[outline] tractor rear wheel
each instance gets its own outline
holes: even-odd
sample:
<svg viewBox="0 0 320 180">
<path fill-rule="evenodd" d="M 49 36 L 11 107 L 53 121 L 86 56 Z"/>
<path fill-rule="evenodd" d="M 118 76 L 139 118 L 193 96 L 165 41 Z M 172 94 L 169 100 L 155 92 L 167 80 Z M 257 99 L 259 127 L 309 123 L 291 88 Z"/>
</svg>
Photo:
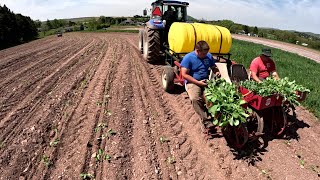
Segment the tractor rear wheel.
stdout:
<svg viewBox="0 0 320 180">
<path fill-rule="evenodd" d="M 143 53 L 143 39 L 144 33 L 143 35 L 144 31 L 145 30 L 139 30 L 139 43 L 138 47 L 140 52 Z"/>
<path fill-rule="evenodd" d="M 171 92 L 173 91 L 174 87 L 174 80 L 175 74 L 173 68 L 170 66 L 164 66 L 163 69 L 162 76 L 161 74 L 162 84 L 165 91 L 170 93 Z"/>
<path fill-rule="evenodd" d="M 161 55 L 160 57 L 161 43 L 160 34 L 159 30 L 154 30 L 147 28 L 144 30 L 143 45 L 143 54 L 144 60 L 145 58 L 147 62 L 152 63 L 159 62 Z"/>
</svg>

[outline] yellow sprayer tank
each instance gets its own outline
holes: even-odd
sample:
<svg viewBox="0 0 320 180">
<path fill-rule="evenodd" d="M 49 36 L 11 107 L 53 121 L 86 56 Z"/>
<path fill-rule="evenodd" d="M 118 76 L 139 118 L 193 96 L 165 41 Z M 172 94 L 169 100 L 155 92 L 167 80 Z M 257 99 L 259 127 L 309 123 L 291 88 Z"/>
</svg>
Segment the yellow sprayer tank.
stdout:
<svg viewBox="0 0 320 180">
<path fill-rule="evenodd" d="M 176 53 L 187 53 L 193 51 L 197 42 L 201 40 L 206 41 L 209 45 L 210 49 L 209 53 L 219 53 L 224 54 L 229 53 L 232 43 L 232 39 L 229 29 L 219 26 L 209 24 L 197 23 L 190 23 L 176 22 L 171 25 L 168 36 L 169 48 Z"/>
</svg>

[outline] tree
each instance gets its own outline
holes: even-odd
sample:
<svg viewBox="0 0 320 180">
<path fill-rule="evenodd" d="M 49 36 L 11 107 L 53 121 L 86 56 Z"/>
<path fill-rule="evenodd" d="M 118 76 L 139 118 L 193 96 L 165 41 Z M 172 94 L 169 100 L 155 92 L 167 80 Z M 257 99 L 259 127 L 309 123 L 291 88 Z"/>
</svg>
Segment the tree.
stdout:
<svg viewBox="0 0 320 180">
<path fill-rule="evenodd" d="M 243 29 L 245 32 L 245 34 L 248 34 L 249 32 L 249 27 L 247 25 L 243 25 Z"/>
<path fill-rule="evenodd" d="M 258 28 L 255 26 L 253 30 L 253 33 L 257 35 L 258 33 Z"/>
<path fill-rule="evenodd" d="M 48 30 L 52 29 L 53 27 L 53 26 L 50 20 L 47 19 L 46 24 L 48 26 Z"/>
</svg>

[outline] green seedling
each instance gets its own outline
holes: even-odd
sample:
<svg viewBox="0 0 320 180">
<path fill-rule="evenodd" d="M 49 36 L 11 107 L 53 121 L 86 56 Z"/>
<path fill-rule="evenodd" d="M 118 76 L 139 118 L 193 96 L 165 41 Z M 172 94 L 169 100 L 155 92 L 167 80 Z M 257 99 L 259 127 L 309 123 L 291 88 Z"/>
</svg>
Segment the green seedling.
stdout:
<svg viewBox="0 0 320 180">
<path fill-rule="evenodd" d="M 166 137 L 162 136 L 160 137 L 160 141 L 162 144 L 166 142 L 169 142 L 168 138 L 167 140 Z"/>
<path fill-rule="evenodd" d="M 111 135 L 111 136 L 116 134 L 117 133 L 113 131 L 111 127 L 108 131 L 108 134 Z"/>
<path fill-rule="evenodd" d="M 320 177 L 320 171 L 319 166 L 316 166 L 312 165 L 311 164 L 310 169 L 316 173 L 317 173 L 318 177 Z"/>
<path fill-rule="evenodd" d="M 265 176 L 266 176 L 268 180 L 272 180 L 272 179 L 268 171 L 263 169 L 262 168 L 261 173 Z"/>
<path fill-rule="evenodd" d="M 107 154 L 104 156 L 105 160 L 107 160 L 109 163 L 111 160 L 111 156 Z"/>
<path fill-rule="evenodd" d="M 53 140 L 55 141 L 50 142 L 50 146 L 56 146 L 59 142 L 59 140 L 57 139 Z"/>
<path fill-rule="evenodd" d="M 102 140 L 106 138 L 107 137 L 109 137 L 107 135 L 103 134 L 101 136 L 96 139 L 101 140 Z"/>
<path fill-rule="evenodd" d="M 104 123 L 99 123 L 97 127 L 95 128 L 95 132 L 98 132 L 102 129 L 106 128 L 108 126 Z"/>
<path fill-rule="evenodd" d="M 168 157 L 167 159 L 167 163 L 172 164 L 176 162 L 175 157 L 171 156 L 173 157 Z"/>
<path fill-rule="evenodd" d="M 85 78 L 82 82 L 81 80 L 81 89 L 85 87 L 86 87 L 87 83 L 87 80 Z"/>
<path fill-rule="evenodd" d="M 41 161 L 44 165 L 48 167 L 51 163 L 49 157 L 47 155 L 43 155 Z"/>
<path fill-rule="evenodd" d="M 297 156 L 299 159 L 299 163 L 301 168 L 304 168 L 305 162 L 303 158 L 300 154 L 297 154 Z"/>
<path fill-rule="evenodd" d="M 87 173 L 81 173 L 80 176 L 82 179 L 92 179 L 95 177 L 91 174 Z"/>
<path fill-rule="evenodd" d="M 112 114 L 113 113 L 109 110 L 105 110 L 104 112 L 107 116 L 111 116 Z"/>
<path fill-rule="evenodd" d="M 69 115 L 66 111 L 64 114 L 65 119 L 66 117 L 67 119 Z"/>
<path fill-rule="evenodd" d="M 96 157 L 96 161 L 101 161 L 101 160 L 103 156 L 103 150 L 101 149 L 99 149 L 97 153 L 95 159 Z"/>
<path fill-rule="evenodd" d="M 291 140 L 285 140 L 284 143 L 289 146 L 291 145 Z"/>
<path fill-rule="evenodd" d="M 4 141 L 0 141 L 0 149 L 4 148 L 5 146 L 5 142 Z"/>
<path fill-rule="evenodd" d="M 103 104 L 103 102 L 99 101 L 95 104 L 97 104 L 97 106 L 102 106 Z"/>
</svg>

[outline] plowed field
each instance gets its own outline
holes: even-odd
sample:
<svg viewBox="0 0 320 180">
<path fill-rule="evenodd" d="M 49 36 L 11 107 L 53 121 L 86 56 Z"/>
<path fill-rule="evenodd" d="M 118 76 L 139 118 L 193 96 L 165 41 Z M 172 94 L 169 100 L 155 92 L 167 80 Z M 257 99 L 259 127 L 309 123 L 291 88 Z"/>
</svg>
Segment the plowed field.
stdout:
<svg viewBox="0 0 320 180">
<path fill-rule="evenodd" d="M 296 107 L 297 120 L 290 123 L 286 133 L 286 138 L 270 139 L 267 147 L 263 149 L 255 148 L 249 144 L 244 150 L 236 151 L 229 147 L 222 136 L 206 141 L 200 130 L 198 119 L 185 92 L 170 94 L 163 91 L 161 84 L 161 66 L 145 63 L 138 50 L 138 35 L 121 33 L 69 33 L 60 38 L 54 36 L 0 51 L 0 179 L 81 179 L 80 175 L 100 179 L 247 179 L 320 179 L 320 125 L 316 118 L 302 107 Z"/>
</svg>

